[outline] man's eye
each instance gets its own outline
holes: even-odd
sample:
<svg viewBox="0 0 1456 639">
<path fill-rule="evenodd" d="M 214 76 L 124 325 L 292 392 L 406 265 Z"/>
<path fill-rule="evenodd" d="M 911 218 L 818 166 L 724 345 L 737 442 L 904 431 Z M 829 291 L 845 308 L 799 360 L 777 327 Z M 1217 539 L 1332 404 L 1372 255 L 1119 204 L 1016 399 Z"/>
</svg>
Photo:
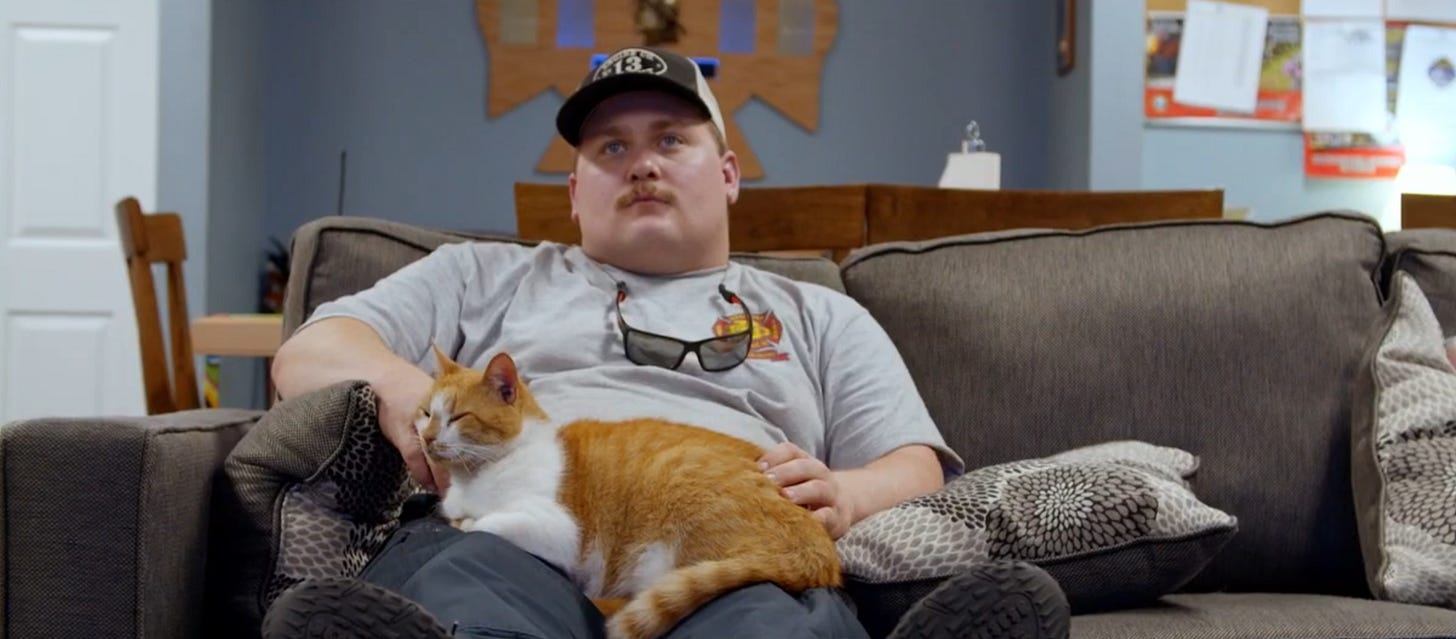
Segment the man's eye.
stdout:
<svg viewBox="0 0 1456 639">
<path fill-rule="evenodd" d="M 668 134 L 663 136 L 662 140 L 662 144 L 670 147 L 679 145 L 683 143 L 683 139 L 677 134 Z"/>
<path fill-rule="evenodd" d="M 602 149 L 604 153 L 614 155 L 623 152 L 625 149 L 625 145 L 618 141 L 615 141 L 605 144 Z"/>
</svg>

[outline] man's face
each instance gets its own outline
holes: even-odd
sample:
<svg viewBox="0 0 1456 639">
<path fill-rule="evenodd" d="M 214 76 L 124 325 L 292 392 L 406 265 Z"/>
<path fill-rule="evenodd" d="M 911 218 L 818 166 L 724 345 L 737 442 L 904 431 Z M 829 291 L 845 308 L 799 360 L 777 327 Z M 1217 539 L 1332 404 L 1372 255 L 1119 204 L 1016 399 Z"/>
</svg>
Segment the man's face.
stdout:
<svg viewBox="0 0 1456 639">
<path fill-rule="evenodd" d="M 640 91 L 619 94 L 601 102 L 583 125 L 579 155 L 570 182 L 573 218 L 581 228 L 583 250 L 595 259 L 633 271 L 671 273 L 726 264 L 728 243 L 727 206 L 738 197 L 739 177 L 736 156 L 730 152 L 720 153 L 711 122 L 688 101 L 662 92 Z"/>
</svg>

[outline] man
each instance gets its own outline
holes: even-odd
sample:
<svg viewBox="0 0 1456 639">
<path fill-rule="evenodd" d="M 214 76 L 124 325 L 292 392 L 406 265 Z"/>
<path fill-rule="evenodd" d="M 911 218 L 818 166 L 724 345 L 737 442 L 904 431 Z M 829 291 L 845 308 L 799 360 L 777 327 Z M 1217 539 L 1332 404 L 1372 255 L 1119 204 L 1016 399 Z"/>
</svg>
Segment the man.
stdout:
<svg viewBox="0 0 1456 639">
<path fill-rule="evenodd" d="M 729 262 L 728 206 L 739 194 L 739 170 L 735 154 L 725 147 L 722 114 L 698 66 L 687 58 L 657 49 L 631 48 L 614 53 L 589 75 L 558 112 L 557 130 L 579 153 L 569 182 L 573 217 L 582 233 L 580 248 L 547 243 L 530 248 L 500 243 L 447 245 L 358 294 L 322 306 L 282 348 L 275 359 L 275 380 L 285 398 L 345 379 L 367 379 L 379 396 L 381 428 L 402 453 L 413 476 L 428 488 L 449 489 L 421 453 L 411 416 L 430 383 L 433 343 L 463 363 L 480 368 L 497 351 L 511 352 L 538 401 L 557 421 L 655 416 L 701 425 L 758 443 L 767 449 L 759 466 L 782 486 L 785 497 L 809 510 L 835 539 L 870 514 L 937 489 L 963 468 L 960 458 L 945 445 L 887 335 L 863 308 L 845 295 Z M 453 636 L 601 637 L 602 618 L 571 582 L 547 564 L 488 533 L 462 533 L 428 517 L 405 524 L 358 580 L 322 580 L 304 584 L 277 599 L 264 626 L 275 637 L 392 628 L 404 636 Z M 816 590 L 796 596 L 765 583 L 729 593 L 683 621 L 670 637 L 865 637 L 842 593 Z M 1002 584 L 982 573 L 951 579 L 908 614 L 895 636 L 957 636 L 949 629 L 965 625 L 954 613 L 975 601 L 995 602 Z M 780 329 L 735 345 L 732 334 L 771 317 Z M 690 350 L 687 345 L 716 335 L 725 339 Z"/>
</svg>

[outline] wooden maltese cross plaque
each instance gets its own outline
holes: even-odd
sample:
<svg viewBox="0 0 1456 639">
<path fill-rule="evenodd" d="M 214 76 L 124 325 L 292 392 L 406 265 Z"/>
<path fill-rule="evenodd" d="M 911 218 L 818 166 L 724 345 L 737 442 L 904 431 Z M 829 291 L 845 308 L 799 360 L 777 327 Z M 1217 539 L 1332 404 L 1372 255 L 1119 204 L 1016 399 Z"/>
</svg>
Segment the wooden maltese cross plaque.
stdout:
<svg viewBox="0 0 1456 639">
<path fill-rule="evenodd" d="M 477 17 L 487 51 L 487 116 L 495 119 L 553 87 L 562 96 L 569 95 L 590 70 L 592 57 L 624 47 L 647 45 L 669 49 L 690 57 L 717 59 L 716 76 L 708 80 L 726 119 L 728 145 L 738 153 L 744 179 L 759 179 L 765 174 L 751 146 L 734 122 L 733 113 L 754 96 L 807 131 L 817 131 L 823 63 L 835 40 L 838 20 L 838 0 L 476 0 Z M 545 149 L 535 168 L 546 173 L 571 172 L 573 151 L 552 129 L 540 132 Z"/>
</svg>

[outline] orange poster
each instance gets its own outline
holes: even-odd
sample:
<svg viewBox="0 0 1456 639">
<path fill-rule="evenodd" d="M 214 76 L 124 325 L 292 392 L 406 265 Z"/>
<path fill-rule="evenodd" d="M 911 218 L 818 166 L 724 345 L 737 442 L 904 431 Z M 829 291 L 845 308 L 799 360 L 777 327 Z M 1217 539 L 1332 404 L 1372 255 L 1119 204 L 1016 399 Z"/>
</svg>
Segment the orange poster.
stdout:
<svg viewBox="0 0 1456 639">
<path fill-rule="evenodd" d="M 1305 132 L 1305 172 L 1308 177 L 1327 178 L 1394 179 L 1406 159 L 1403 146 L 1393 143 L 1386 144 L 1365 133 L 1327 133 Z"/>
<path fill-rule="evenodd" d="M 1269 18 L 1256 109 L 1253 113 L 1231 112 L 1177 103 L 1174 99 L 1174 81 L 1184 16 L 1181 12 L 1149 12 L 1147 22 L 1145 94 L 1144 106 L 1146 119 L 1161 120 L 1180 118 L 1210 118 L 1274 122 L 1299 122 L 1302 112 L 1302 94 L 1300 82 L 1301 56 L 1300 52 L 1301 30 L 1297 16 L 1274 15 Z"/>
</svg>

